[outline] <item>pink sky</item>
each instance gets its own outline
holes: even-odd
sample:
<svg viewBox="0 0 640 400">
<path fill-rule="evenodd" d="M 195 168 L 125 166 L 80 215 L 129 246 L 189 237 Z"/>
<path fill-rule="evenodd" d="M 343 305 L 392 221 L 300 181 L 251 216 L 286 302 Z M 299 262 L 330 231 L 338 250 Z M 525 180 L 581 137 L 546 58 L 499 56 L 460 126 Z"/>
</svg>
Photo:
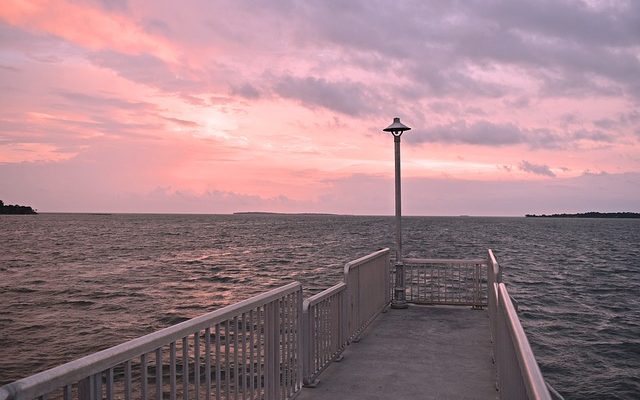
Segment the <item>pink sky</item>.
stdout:
<svg viewBox="0 0 640 400">
<path fill-rule="evenodd" d="M 381 131 L 397 116 L 414 129 L 402 136 L 404 214 L 417 215 L 521 215 L 529 212 L 640 211 L 640 4 L 635 1 L 473 1 L 457 2 L 298 1 L 278 0 L 261 3 L 238 1 L 143 2 L 122 0 L 82 1 L 7 1 L 0 8 L 0 194 L 5 203 L 28 204 L 42 211 L 227 213 L 237 211 L 329 212 L 352 214 L 393 214 L 393 140 Z"/>
</svg>

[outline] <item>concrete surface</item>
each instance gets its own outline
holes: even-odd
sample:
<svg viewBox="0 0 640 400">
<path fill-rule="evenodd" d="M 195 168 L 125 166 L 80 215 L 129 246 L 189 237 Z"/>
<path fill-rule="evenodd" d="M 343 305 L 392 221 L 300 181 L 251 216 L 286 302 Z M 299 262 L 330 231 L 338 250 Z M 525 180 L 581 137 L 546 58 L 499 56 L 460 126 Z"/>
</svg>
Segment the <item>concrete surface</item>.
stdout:
<svg viewBox="0 0 640 400">
<path fill-rule="evenodd" d="M 491 359 L 491 349 L 488 313 L 484 310 L 473 310 L 468 307 L 426 306 L 410 305 L 408 309 L 402 310 L 391 309 L 379 316 L 366 331 L 359 343 L 353 343 L 343 352 L 344 361 L 333 363 L 321 374 L 316 388 L 303 388 L 298 400 L 347 399 L 495 399 L 499 396 L 495 388 L 496 371 Z"/>
</svg>

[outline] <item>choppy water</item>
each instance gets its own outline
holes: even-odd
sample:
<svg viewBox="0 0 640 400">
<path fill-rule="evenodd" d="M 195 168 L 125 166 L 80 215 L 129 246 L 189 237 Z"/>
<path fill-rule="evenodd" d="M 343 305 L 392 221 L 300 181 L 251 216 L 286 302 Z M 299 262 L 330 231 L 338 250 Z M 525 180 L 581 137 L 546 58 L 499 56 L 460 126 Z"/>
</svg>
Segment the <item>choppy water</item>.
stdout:
<svg viewBox="0 0 640 400">
<path fill-rule="evenodd" d="M 181 321 L 295 279 L 301 281 L 310 294 L 338 282 L 344 263 L 383 247 L 393 247 L 393 218 L 387 217 L 239 215 L 229 216 L 195 215 L 111 215 L 45 214 L 33 216 L 1 216 L 0 226 L 0 385 L 5 383 Z M 486 248 L 493 248 L 503 267 L 510 292 L 520 303 L 520 315 L 546 379 L 568 398 L 640 398 L 640 220 L 408 217 L 404 221 L 406 253 L 410 256 L 439 257 L 485 257 Z"/>
</svg>

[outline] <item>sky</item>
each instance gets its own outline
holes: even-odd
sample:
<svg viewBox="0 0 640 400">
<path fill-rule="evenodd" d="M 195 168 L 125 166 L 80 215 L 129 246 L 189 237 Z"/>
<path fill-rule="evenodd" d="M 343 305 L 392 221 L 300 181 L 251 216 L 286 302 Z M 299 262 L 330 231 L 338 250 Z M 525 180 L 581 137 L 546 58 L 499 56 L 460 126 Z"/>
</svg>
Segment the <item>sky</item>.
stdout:
<svg viewBox="0 0 640 400">
<path fill-rule="evenodd" d="M 25 204 L 46 212 L 231 213 L 241 211 L 303 212 L 375 215 L 391 215 L 394 211 L 393 138 L 382 130 L 397 116 L 412 129 L 402 136 L 403 214 L 408 215 L 522 215 L 526 213 L 640 211 L 640 1 L 482 0 L 452 1 L 257 1 L 5 0 L 0 8 L 0 197 L 6 204 Z"/>
</svg>

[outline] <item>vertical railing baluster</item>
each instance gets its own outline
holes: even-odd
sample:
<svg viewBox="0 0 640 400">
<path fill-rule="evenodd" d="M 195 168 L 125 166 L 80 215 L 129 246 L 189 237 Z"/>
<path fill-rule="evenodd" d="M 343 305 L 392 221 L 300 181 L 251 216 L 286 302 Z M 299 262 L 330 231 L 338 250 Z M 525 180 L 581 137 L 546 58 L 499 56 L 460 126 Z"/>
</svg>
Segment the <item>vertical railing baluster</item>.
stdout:
<svg viewBox="0 0 640 400">
<path fill-rule="evenodd" d="M 78 400 L 95 400 L 95 386 L 93 382 L 95 376 L 91 375 L 83 379 L 78 382 Z"/>
<path fill-rule="evenodd" d="M 255 359 L 254 355 L 255 351 L 255 343 L 254 336 L 255 332 L 254 319 L 254 311 L 253 309 L 249 311 L 249 350 L 250 348 L 249 358 L 250 366 L 249 364 L 250 386 L 250 398 L 253 400 L 255 395 L 255 370 L 254 365 Z"/>
<path fill-rule="evenodd" d="M 95 374 L 94 380 L 95 386 L 95 396 L 96 400 L 101 400 L 103 399 L 102 380 L 102 372 L 100 372 Z"/>
<path fill-rule="evenodd" d="M 263 392 L 263 372 L 262 365 L 264 361 L 262 346 L 262 341 L 264 336 L 262 319 L 264 312 L 264 307 L 257 307 L 257 373 L 257 398 L 261 399 Z"/>
<path fill-rule="evenodd" d="M 72 385 L 65 385 L 63 389 L 63 400 L 71 400 L 72 398 Z"/>
<path fill-rule="evenodd" d="M 278 345 L 280 349 L 279 366 L 277 373 L 277 384 L 284 390 L 281 390 L 281 397 L 283 396 L 286 390 L 283 385 L 286 376 L 286 372 L 285 357 L 286 357 L 285 350 L 286 346 L 284 336 L 284 331 L 285 327 L 284 322 L 284 312 L 285 308 L 284 305 L 286 297 L 281 299 L 278 303 L 278 313 L 280 316 L 281 324 L 277 327 L 279 334 Z"/>
<path fill-rule="evenodd" d="M 241 348 L 242 369 L 242 373 L 240 378 L 242 387 L 242 399 L 246 400 L 247 382 L 246 359 L 247 361 L 246 352 L 246 313 L 242 313 L 241 320 L 242 327 Z"/>
<path fill-rule="evenodd" d="M 183 390 L 183 400 L 189 400 L 189 349 L 188 336 L 185 336 L 182 340 L 182 368 Z"/>
<path fill-rule="evenodd" d="M 289 364 L 289 380 L 288 385 L 290 389 L 289 394 L 290 395 L 292 394 L 293 380 L 293 354 L 294 348 L 292 343 L 293 337 L 293 328 L 292 324 L 293 312 L 293 302 L 294 304 L 293 294 L 292 294 L 288 303 L 289 305 L 287 312 L 287 330 L 288 336 L 287 341 L 289 348 L 288 362 Z"/>
<path fill-rule="evenodd" d="M 205 330 L 205 374 L 206 396 L 206 400 L 211 400 L 211 331 L 208 326 Z"/>
<path fill-rule="evenodd" d="M 170 343 L 170 362 L 169 360 L 170 366 L 170 400 L 176 400 L 177 392 L 177 386 L 176 355 L 176 341 Z"/>
<path fill-rule="evenodd" d="M 239 388 L 239 368 L 238 345 L 239 347 L 238 340 L 238 318 L 236 315 L 233 319 L 233 343 L 234 365 L 234 399 L 238 400 Z"/>
<path fill-rule="evenodd" d="M 144 400 L 148 400 L 147 385 L 148 381 L 147 376 L 147 354 L 145 353 L 141 355 L 141 366 L 140 364 L 141 372 L 141 383 L 140 381 L 141 389 L 141 399 Z"/>
<path fill-rule="evenodd" d="M 157 348 L 155 353 L 156 371 L 155 381 L 156 385 L 156 400 L 162 400 L 163 394 L 163 368 L 162 351 L 162 347 Z"/>
<path fill-rule="evenodd" d="M 113 368 L 109 368 L 106 372 L 106 396 L 107 400 L 113 400 L 114 398 L 114 372 Z"/>
<path fill-rule="evenodd" d="M 125 362 L 125 366 L 124 389 L 124 394 L 125 400 L 132 400 L 132 371 L 131 360 L 129 360 Z"/>
<path fill-rule="evenodd" d="M 225 322 L 225 399 L 228 400 L 230 397 L 230 359 L 229 361 L 230 355 L 230 340 L 229 336 L 230 326 L 230 321 L 228 318 Z"/>
<path fill-rule="evenodd" d="M 220 324 L 215 324 L 215 342 L 216 364 L 215 369 L 216 391 L 216 399 L 220 400 L 221 396 L 221 352 L 220 329 Z"/>
<path fill-rule="evenodd" d="M 294 307 L 295 311 L 294 315 L 295 327 L 295 334 L 294 343 L 296 343 L 296 369 L 295 388 L 296 392 L 301 389 L 302 379 L 302 347 L 302 339 L 301 335 L 305 334 L 302 330 L 302 309 L 303 303 L 302 292 L 301 288 L 296 294 Z"/>
<path fill-rule="evenodd" d="M 200 331 L 194 333 L 194 338 L 193 336 L 194 344 L 194 396 L 195 400 L 200 400 L 200 340 Z"/>
<path fill-rule="evenodd" d="M 264 388 L 265 392 L 264 396 L 266 400 L 275 400 L 274 379 L 275 374 L 274 371 L 275 368 L 274 363 L 275 354 L 274 345 L 274 330 L 273 326 L 274 322 L 274 307 L 273 302 L 265 304 L 265 324 L 264 328 L 265 332 L 265 377 Z"/>
<path fill-rule="evenodd" d="M 409 269 L 410 269 L 410 281 L 409 279 L 410 285 L 410 300 L 413 301 L 414 297 L 413 290 L 414 292 L 414 274 L 415 268 L 412 264 Z"/>
</svg>

